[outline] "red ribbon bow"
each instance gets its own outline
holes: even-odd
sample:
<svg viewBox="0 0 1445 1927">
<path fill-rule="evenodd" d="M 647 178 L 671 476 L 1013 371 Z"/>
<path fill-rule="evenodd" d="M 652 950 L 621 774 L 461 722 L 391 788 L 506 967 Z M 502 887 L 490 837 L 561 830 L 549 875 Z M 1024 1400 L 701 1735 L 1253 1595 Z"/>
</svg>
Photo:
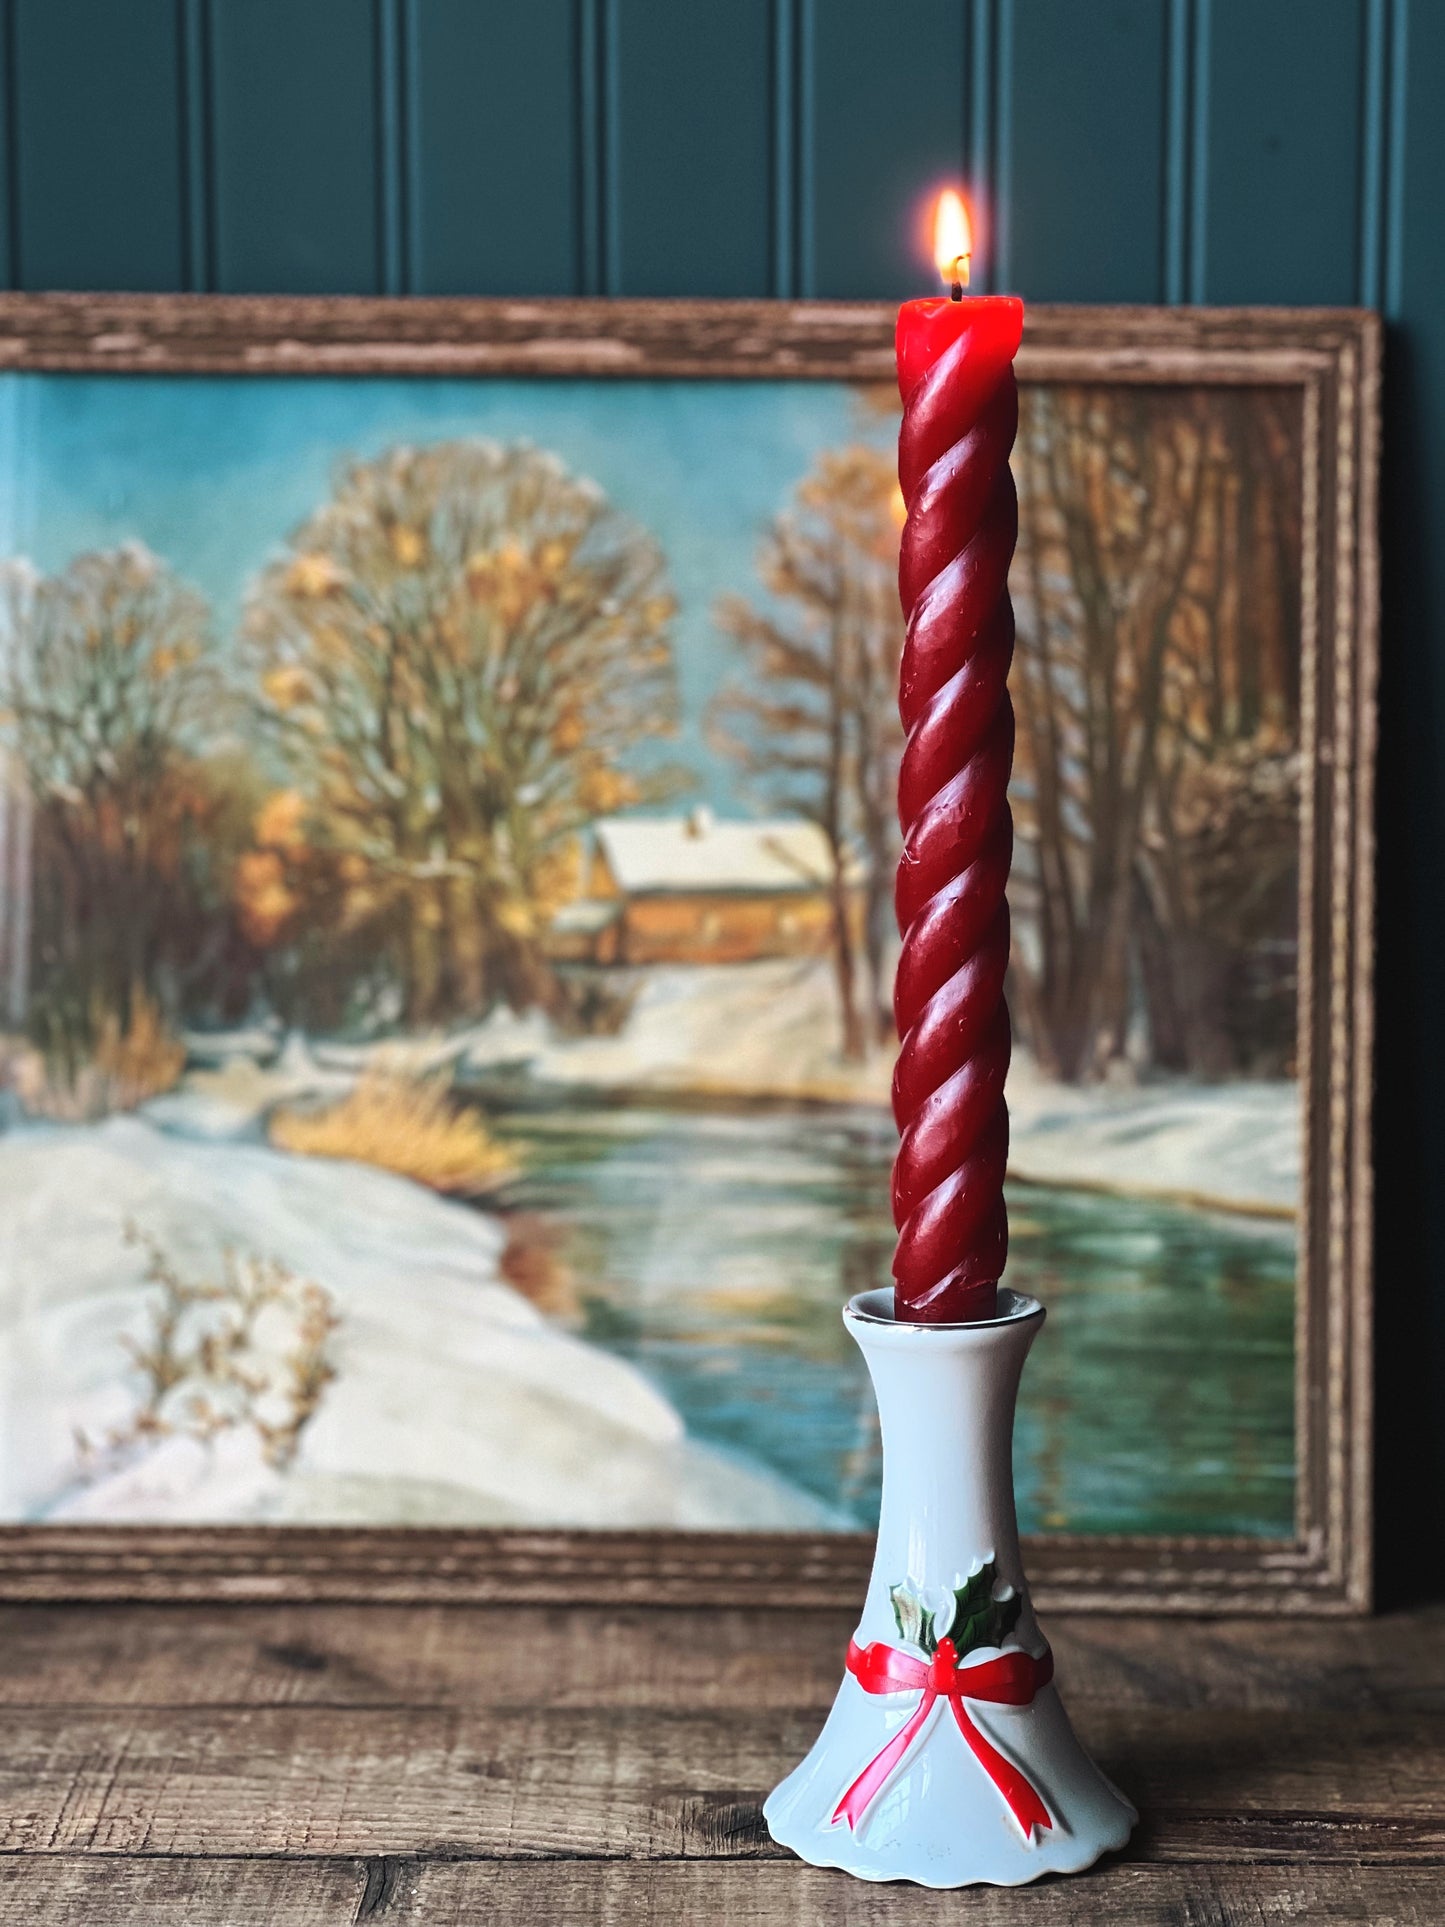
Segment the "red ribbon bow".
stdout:
<svg viewBox="0 0 1445 1927">
<path fill-rule="evenodd" d="M 939 1697 L 947 1699 L 965 1741 L 1007 1804 L 1028 1841 L 1036 1828 L 1050 1831 L 1052 1823 L 1041 1797 L 1027 1777 L 991 1745 L 968 1716 L 964 1700 L 1025 1707 L 1053 1677 L 1053 1656 L 1047 1644 L 1039 1658 L 1019 1649 L 961 1668 L 952 1640 L 941 1638 L 931 1660 L 926 1661 L 877 1641 L 861 1648 L 850 1640 L 846 1668 L 868 1694 L 921 1691 L 920 1705 L 904 1727 L 879 1752 L 843 1794 L 833 1814 L 833 1825 L 844 1818 L 853 1829 L 922 1729 Z"/>
</svg>

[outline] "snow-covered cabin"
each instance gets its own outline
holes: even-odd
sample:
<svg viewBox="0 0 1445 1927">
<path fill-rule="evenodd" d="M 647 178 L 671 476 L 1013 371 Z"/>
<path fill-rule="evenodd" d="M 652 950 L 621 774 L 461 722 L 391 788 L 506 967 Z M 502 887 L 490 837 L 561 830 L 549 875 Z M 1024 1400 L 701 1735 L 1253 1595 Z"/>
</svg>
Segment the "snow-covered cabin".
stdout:
<svg viewBox="0 0 1445 1927">
<path fill-rule="evenodd" d="M 834 861 L 822 828 L 802 819 L 728 820 L 700 807 L 684 817 L 603 819 L 596 824 L 582 895 L 560 911 L 553 925 L 553 954 L 603 963 L 718 963 L 827 952 L 833 913 Z M 843 879 L 851 900 L 861 877 L 851 862 Z"/>
</svg>

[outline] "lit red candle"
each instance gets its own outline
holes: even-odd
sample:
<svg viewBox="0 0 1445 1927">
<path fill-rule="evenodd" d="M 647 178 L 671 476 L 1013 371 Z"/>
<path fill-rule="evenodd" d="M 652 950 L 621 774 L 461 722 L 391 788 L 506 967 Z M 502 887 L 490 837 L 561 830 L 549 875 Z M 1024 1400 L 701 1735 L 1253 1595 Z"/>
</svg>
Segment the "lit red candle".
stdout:
<svg viewBox="0 0 1445 1927">
<path fill-rule="evenodd" d="M 1015 724 L 1007 684 L 1015 630 L 1006 579 L 1017 535 L 1017 503 L 1008 462 L 1017 427 L 1017 387 L 1012 365 L 1022 334 L 1023 304 L 1015 297 L 965 298 L 971 242 L 963 202 L 951 192 L 940 199 L 934 247 L 950 295 L 907 302 L 900 311 L 895 341 L 903 410 L 898 473 L 907 516 L 900 545 L 900 594 L 906 625 L 898 704 L 906 738 L 897 798 L 904 842 L 894 897 L 903 946 L 895 986 L 895 1013 L 901 1044 L 892 1093 L 901 1141 L 893 1172 L 895 1315 L 905 1321 L 940 1323 L 992 1317 L 1008 1246 L 1003 1188 L 1009 1135 L 1004 1086 L 1011 1049 L 1004 986 L 1009 950 L 1008 878 L 1014 832 L 1007 797 Z"/>
</svg>

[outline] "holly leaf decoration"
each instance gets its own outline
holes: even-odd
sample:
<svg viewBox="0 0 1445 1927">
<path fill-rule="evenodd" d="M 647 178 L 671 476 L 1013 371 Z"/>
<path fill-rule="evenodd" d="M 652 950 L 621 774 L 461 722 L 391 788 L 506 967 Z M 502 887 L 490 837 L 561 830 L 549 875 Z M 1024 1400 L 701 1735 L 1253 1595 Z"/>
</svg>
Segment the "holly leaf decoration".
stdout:
<svg viewBox="0 0 1445 1927">
<path fill-rule="evenodd" d="M 954 1589 L 955 1608 L 948 1631 L 960 1660 L 979 1646 L 1000 1647 L 1019 1621 L 1022 1609 L 1022 1597 L 1015 1591 L 1005 1598 L 994 1597 L 998 1578 L 996 1562 L 990 1561 Z"/>
<path fill-rule="evenodd" d="M 1019 1621 L 1023 1598 L 1012 1590 L 1003 1599 L 994 1596 L 998 1580 L 996 1562 L 990 1561 L 953 1590 L 954 1610 L 945 1629 L 960 1659 L 978 1647 L 1000 1647 Z M 940 1635 L 935 1627 L 935 1616 L 909 1584 L 891 1586 L 890 1597 L 899 1634 L 905 1642 L 915 1645 L 931 1656 L 936 1650 Z"/>
</svg>

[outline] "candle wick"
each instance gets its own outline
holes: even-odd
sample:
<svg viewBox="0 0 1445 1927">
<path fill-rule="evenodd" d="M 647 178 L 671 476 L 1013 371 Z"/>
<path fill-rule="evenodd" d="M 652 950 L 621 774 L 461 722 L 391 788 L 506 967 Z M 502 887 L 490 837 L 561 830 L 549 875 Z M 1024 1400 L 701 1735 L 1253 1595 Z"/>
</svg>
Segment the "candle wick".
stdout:
<svg viewBox="0 0 1445 1927">
<path fill-rule="evenodd" d="M 963 295 L 963 287 L 962 282 L 956 279 L 951 283 L 950 294 L 951 301 L 961 302 Z"/>
</svg>

